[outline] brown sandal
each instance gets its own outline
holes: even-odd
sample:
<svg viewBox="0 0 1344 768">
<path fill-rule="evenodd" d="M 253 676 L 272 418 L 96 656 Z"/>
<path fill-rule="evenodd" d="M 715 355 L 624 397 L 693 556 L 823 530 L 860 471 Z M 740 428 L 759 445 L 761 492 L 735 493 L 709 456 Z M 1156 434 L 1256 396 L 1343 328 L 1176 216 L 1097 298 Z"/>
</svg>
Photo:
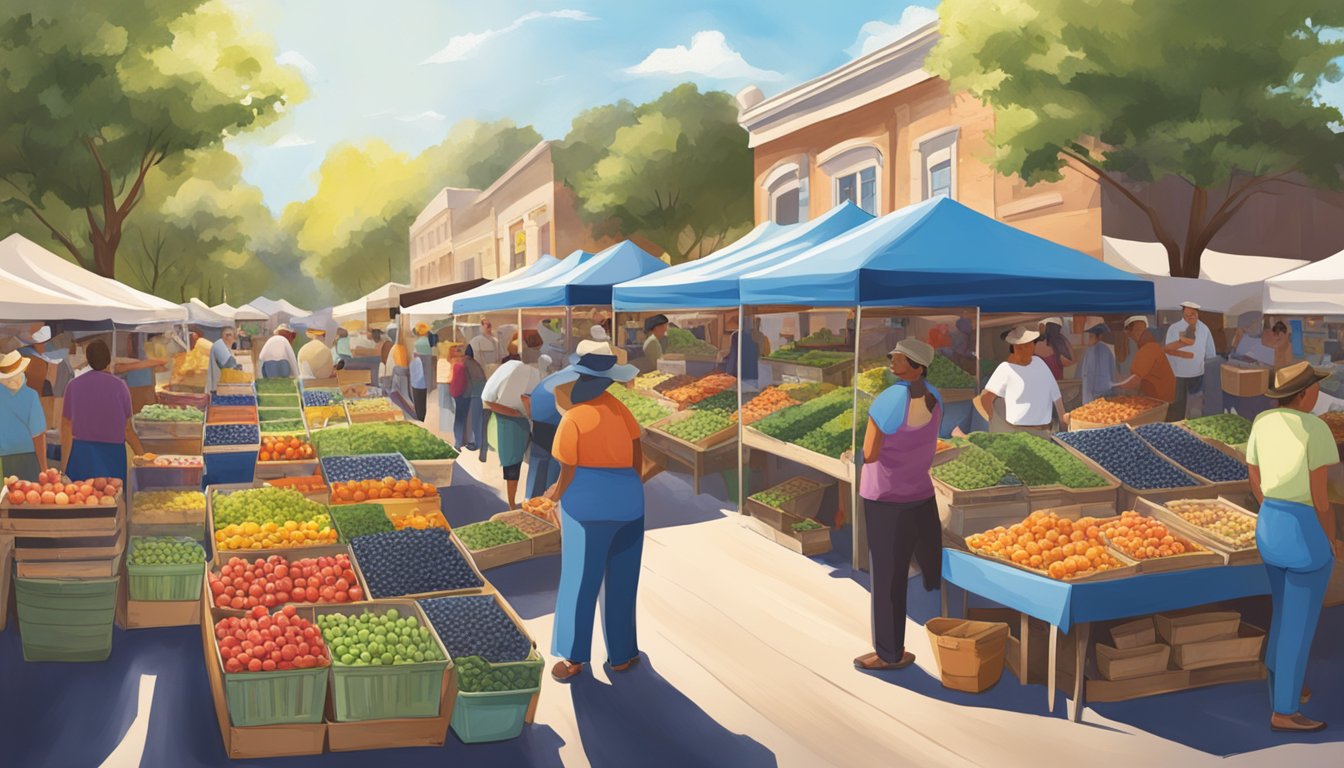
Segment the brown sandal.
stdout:
<svg viewBox="0 0 1344 768">
<path fill-rule="evenodd" d="M 1276 714 L 1271 717 L 1271 730 L 1278 732 L 1314 732 L 1323 730 L 1327 727 L 1327 723 L 1313 720 L 1299 713 L 1288 716 Z"/>
<path fill-rule="evenodd" d="M 582 672 L 584 668 L 584 663 L 575 663 L 564 660 L 556 662 L 551 671 L 552 678 L 559 682 L 567 682 Z"/>
<path fill-rule="evenodd" d="M 611 664 L 610 668 L 615 671 L 620 672 L 626 671 L 641 660 L 641 656 L 637 655 L 636 656 L 620 664 Z"/>
<path fill-rule="evenodd" d="M 869 653 L 854 659 L 854 665 L 857 669 L 865 671 L 882 671 L 902 669 L 911 665 L 915 660 L 915 655 L 908 651 L 904 651 L 901 659 L 896 662 L 888 662 L 882 659 L 875 653 Z"/>
</svg>

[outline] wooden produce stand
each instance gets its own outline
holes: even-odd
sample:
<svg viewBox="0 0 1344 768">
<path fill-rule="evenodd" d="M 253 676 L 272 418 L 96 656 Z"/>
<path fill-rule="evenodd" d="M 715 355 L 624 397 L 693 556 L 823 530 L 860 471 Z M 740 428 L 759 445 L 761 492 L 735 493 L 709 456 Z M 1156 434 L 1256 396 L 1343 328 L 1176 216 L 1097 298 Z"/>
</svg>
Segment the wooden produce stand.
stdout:
<svg viewBox="0 0 1344 768">
<path fill-rule="evenodd" d="M 748 527 L 765 537 L 802 555 L 812 557 L 831 551 L 831 528 L 817 521 L 816 517 L 829 484 L 799 477 L 784 482 L 808 484 L 811 488 L 784 502 L 778 507 L 767 504 L 752 497 L 746 497 L 745 506 L 750 515 Z M 813 530 L 795 531 L 791 526 L 809 519 L 822 527 Z"/>
<path fill-rule="evenodd" d="M 750 449 L 761 451 L 817 470 L 844 483 L 853 483 L 855 479 L 855 470 L 852 456 L 847 452 L 838 459 L 815 453 L 795 444 L 786 442 L 770 436 L 750 426 L 745 426 L 743 430 L 743 444 Z"/>
<path fill-rule="evenodd" d="M 1141 498 L 1160 503 L 1166 501 L 1190 498 L 1215 498 L 1220 495 L 1220 490 L 1201 478 L 1190 473 L 1154 449 L 1154 454 L 1183 474 L 1191 478 L 1196 484 L 1191 486 L 1173 488 L 1141 489 L 1128 485 L 1107 471 L 1085 454 L 1062 441 L 1056 440 L 1057 444 L 1061 445 L 1073 455 L 1096 469 L 1104 479 L 1118 483 L 1117 509 L 1124 510 L 1133 509 Z"/>
<path fill-rule="evenodd" d="M 733 425 L 695 442 L 685 441 L 663 430 L 667 427 L 691 417 L 692 411 L 680 411 L 651 424 L 644 431 L 642 446 L 646 460 L 670 470 L 670 464 L 684 465 L 691 474 L 694 494 L 699 495 L 702 478 L 709 474 L 728 470 L 737 467 L 737 426 Z"/>
<path fill-rule="evenodd" d="M 848 360 L 821 367 L 800 364 L 795 362 L 766 357 L 760 362 L 769 363 L 774 383 L 827 383 L 843 386 L 850 385 L 854 372 L 854 360 Z"/>
<path fill-rule="evenodd" d="M 201 455 L 203 443 L 202 421 L 166 422 L 146 420 L 137 416 L 132 419 L 133 428 L 145 452 L 163 455 Z"/>
<path fill-rule="evenodd" d="M 560 528 L 524 510 L 511 510 L 493 515 L 489 520 L 510 524 L 521 516 L 525 516 L 533 526 L 542 531 L 537 533 L 521 531 L 528 539 L 481 550 L 468 550 L 469 555 L 481 571 L 537 557 L 560 553 L 561 547 L 561 535 Z"/>
<path fill-rule="evenodd" d="M 1153 406 L 1119 423 L 1102 423 L 1090 422 L 1071 416 L 1069 427 L 1069 431 L 1078 431 L 1123 425 L 1138 426 L 1165 421 L 1168 405 L 1155 401 Z"/>
</svg>

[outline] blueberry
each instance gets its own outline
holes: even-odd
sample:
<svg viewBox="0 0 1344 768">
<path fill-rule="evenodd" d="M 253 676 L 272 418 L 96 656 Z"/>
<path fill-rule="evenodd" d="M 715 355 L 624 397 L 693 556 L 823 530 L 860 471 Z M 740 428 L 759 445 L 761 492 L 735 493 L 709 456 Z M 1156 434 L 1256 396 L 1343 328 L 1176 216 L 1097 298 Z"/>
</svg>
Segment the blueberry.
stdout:
<svg viewBox="0 0 1344 768">
<path fill-rule="evenodd" d="M 532 651 L 531 643 L 491 595 L 475 596 L 428 598 L 418 601 L 452 658 L 478 656 L 492 663 L 506 663 L 526 660 Z"/>
<path fill-rule="evenodd" d="M 213 394 L 211 397 L 211 405 L 218 406 L 257 406 L 257 400 L 254 395 L 225 395 Z"/>
<path fill-rule="evenodd" d="M 321 459 L 323 472 L 328 481 L 334 483 L 378 479 L 389 477 L 399 480 L 410 480 L 413 476 L 409 466 L 400 453 L 353 456 L 329 456 Z"/>
<path fill-rule="evenodd" d="M 1157 423 L 1139 427 L 1135 430 L 1141 438 L 1156 450 L 1189 471 L 1213 482 L 1232 482 L 1248 480 L 1248 471 L 1245 465 L 1204 442 L 1184 429 L 1171 424 Z"/>
<path fill-rule="evenodd" d="M 339 391 L 323 389 L 312 389 L 310 390 L 304 390 L 302 394 L 302 402 L 305 407 L 316 406 L 322 406 L 342 402 L 343 399 Z"/>
<path fill-rule="evenodd" d="M 350 546 L 369 586 L 371 598 L 385 598 L 483 587 L 483 583 L 459 548 L 452 541 L 449 532 L 443 528 L 407 529 L 355 537 Z"/>
<path fill-rule="evenodd" d="M 1197 482 L 1157 454 L 1127 426 L 1120 425 L 1096 429 L 1057 433 L 1057 438 L 1095 461 L 1124 484 L 1134 489 L 1147 490 L 1197 486 Z"/>
<path fill-rule="evenodd" d="M 260 436 L 258 424 L 219 424 L 217 425 L 206 425 L 203 444 L 208 447 L 242 445 L 249 446 L 259 444 Z"/>
</svg>

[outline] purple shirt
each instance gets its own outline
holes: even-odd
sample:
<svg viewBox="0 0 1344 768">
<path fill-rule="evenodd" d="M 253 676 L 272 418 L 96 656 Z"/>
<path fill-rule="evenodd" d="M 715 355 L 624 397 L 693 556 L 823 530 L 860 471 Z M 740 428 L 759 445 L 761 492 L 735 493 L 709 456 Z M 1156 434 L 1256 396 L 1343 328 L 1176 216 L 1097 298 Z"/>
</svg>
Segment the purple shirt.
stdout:
<svg viewBox="0 0 1344 768">
<path fill-rule="evenodd" d="M 90 371 L 70 381 L 66 388 L 62 413 L 63 418 L 71 421 L 73 439 L 94 442 L 124 444 L 126 424 L 133 414 L 129 389 L 123 380 L 104 371 Z"/>
<path fill-rule="evenodd" d="M 860 482 L 860 495 L 868 500 L 899 503 L 920 501 L 934 497 L 934 487 L 929 473 L 937 445 L 937 436 L 942 414 L 940 394 L 931 385 L 929 389 L 939 400 L 928 423 L 913 428 L 905 422 L 910 400 L 908 383 L 898 382 L 879 394 L 870 408 L 870 418 L 883 435 L 878 456 L 875 462 L 863 465 Z"/>
</svg>

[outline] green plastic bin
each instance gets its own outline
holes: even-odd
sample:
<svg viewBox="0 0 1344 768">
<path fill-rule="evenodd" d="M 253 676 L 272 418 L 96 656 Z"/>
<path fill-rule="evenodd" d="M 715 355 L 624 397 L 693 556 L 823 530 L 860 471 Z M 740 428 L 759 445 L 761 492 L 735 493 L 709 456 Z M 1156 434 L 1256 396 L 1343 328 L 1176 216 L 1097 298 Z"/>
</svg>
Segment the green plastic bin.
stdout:
<svg viewBox="0 0 1344 768">
<path fill-rule="evenodd" d="M 327 692 L 328 666 L 318 668 L 263 672 L 224 673 L 227 706 L 232 724 L 239 727 L 322 722 Z"/>
<path fill-rule="evenodd" d="M 404 615 L 414 615 L 423 627 L 428 627 L 443 659 L 439 661 L 389 666 L 349 666 L 332 662 L 332 693 L 335 720 L 341 722 L 402 718 L 426 718 L 439 716 L 444 674 L 451 664 L 447 652 L 424 613 L 413 600 L 397 601 L 385 600 L 348 608 L 317 607 L 314 614 L 339 613 L 356 616 L 367 610 L 380 615 L 391 608 L 397 608 Z"/>
<path fill-rule="evenodd" d="M 97 662 L 106 660 L 111 652 L 118 578 L 74 579 L 15 579 L 19 625 L 25 661 Z"/>
<path fill-rule="evenodd" d="M 186 565 L 138 565 L 128 562 L 126 566 L 129 582 L 129 599 L 137 601 L 188 601 L 199 600 L 204 581 L 205 563 L 203 559 L 201 563 Z"/>
<path fill-rule="evenodd" d="M 481 743 L 508 740 L 521 735 L 532 696 L 539 691 L 539 687 L 520 691 L 506 692 L 485 692 L 475 693 L 459 692 L 451 720 L 451 728 L 463 743 Z"/>
</svg>

